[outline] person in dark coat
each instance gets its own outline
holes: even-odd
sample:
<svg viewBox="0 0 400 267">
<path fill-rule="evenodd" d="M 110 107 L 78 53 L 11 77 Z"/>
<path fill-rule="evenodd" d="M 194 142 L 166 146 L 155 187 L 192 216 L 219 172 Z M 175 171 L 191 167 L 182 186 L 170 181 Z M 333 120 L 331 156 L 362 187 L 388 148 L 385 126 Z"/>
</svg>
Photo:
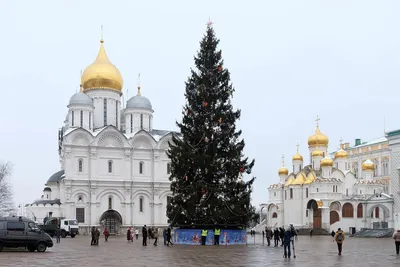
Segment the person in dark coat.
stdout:
<svg viewBox="0 0 400 267">
<path fill-rule="evenodd" d="M 147 246 L 147 243 L 148 231 L 146 227 L 146 225 L 144 225 L 142 229 L 142 234 L 143 240 L 142 244 L 143 246 Z"/>
<path fill-rule="evenodd" d="M 126 235 L 127 239 L 128 244 L 131 240 L 131 234 L 132 236 L 131 232 L 131 228 L 130 227 L 127 231 L 127 237 Z"/>
<path fill-rule="evenodd" d="M 270 246 L 270 242 L 272 237 L 272 233 L 271 229 L 267 228 L 265 230 L 265 236 L 267 240 L 267 246 Z"/>
<path fill-rule="evenodd" d="M 284 235 L 285 231 L 283 227 L 280 227 L 279 230 L 279 236 L 281 240 L 282 244 L 281 242 L 281 246 L 285 245 L 284 244 Z"/>
<path fill-rule="evenodd" d="M 291 256 L 291 244 L 293 236 L 291 228 L 288 228 L 284 233 L 283 241 L 284 247 L 284 257 L 286 258 L 290 258 Z"/>
<path fill-rule="evenodd" d="M 108 229 L 106 228 L 105 228 L 103 233 L 105 238 L 105 242 L 107 242 L 108 241 L 109 233 Z"/>
<path fill-rule="evenodd" d="M 163 233 L 164 246 L 165 245 L 167 245 L 167 229 L 164 228 Z"/>
<path fill-rule="evenodd" d="M 279 237 L 279 231 L 277 228 L 275 229 L 273 235 L 274 233 L 274 245 L 276 248 L 279 244 L 280 235 Z"/>
<path fill-rule="evenodd" d="M 56 243 L 60 243 L 61 230 L 59 226 L 58 226 L 55 233 L 56 239 Z"/>
<path fill-rule="evenodd" d="M 96 228 L 95 233 L 95 245 L 99 246 L 97 245 L 99 245 L 100 232 L 98 228 Z"/>
<path fill-rule="evenodd" d="M 95 231 L 97 229 L 93 226 L 91 230 L 91 245 L 95 245 Z"/>
<path fill-rule="evenodd" d="M 171 230 L 170 226 L 167 230 L 167 234 L 166 232 L 167 236 L 167 246 L 169 246 L 169 244 L 173 245 L 173 243 L 171 241 L 172 233 L 171 235 Z"/>
</svg>

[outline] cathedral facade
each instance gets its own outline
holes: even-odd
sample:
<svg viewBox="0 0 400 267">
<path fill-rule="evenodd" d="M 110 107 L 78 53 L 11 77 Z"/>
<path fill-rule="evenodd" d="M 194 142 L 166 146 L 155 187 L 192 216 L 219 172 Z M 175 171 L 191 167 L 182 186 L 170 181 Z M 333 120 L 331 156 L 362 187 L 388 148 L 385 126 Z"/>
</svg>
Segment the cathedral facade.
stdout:
<svg viewBox="0 0 400 267">
<path fill-rule="evenodd" d="M 267 213 L 262 224 L 273 228 L 293 224 L 296 228 L 311 229 L 324 229 L 328 231 L 336 230 L 340 227 L 347 232 L 353 233 L 362 229 L 392 228 L 396 227 L 396 220 L 394 212 L 395 200 L 394 194 L 399 192 L 392 192 L 390 184 L 390 151 L 387 138 L 384 137 L 373 142 L 362 143 L 357 138 L 355 146 L 351 148 L 348 143 L 341 144 L 340 149 L 329 156 L 328 149 L 329 138 L 321 132 L 317 123 L 317 127 L 314 134 L 308 138 L 309 155 L 307 156 L 308 164 L 306 164 L 302 155 L 298 152 L 293 156 L 290 171 L 282 162 L 282 167 L 278 170 L 279 182 L 268 187 L 269 201 L 261 206 L 261 213 Z"/>
<path fill-rule="evenodd" d="M 171 194 L 169 178 L 170 166 L 166 151 L 172 138 L 173 132 L 153 129 L 153 110 L 150 101 L 141 94 L 139 85 L 137 95 L 129 99 L 125 107 L 121 100 L 123 85 L 123 80 L 119 71 L 111 62 L 106 53 L 102 39 L 99 52 L 95 61 L 84 70 L 81 79 L 81 90 L 70 98 L 67 115 L 63 126 L 59 132 L 59 155 L 61 170 L 50 176 L 45 185 L 42 197 L 26 207 L 26 213 L 40 222 L 48 216 L 76 219 L 82 231 L 92 226 L 101 226 L 108 227 L 112 233 L 117 233 L 130 226 L 144 226 L 142 225 L 164 226 L 168 225 L 166 209 L 168 199 Z"/>
</svg>

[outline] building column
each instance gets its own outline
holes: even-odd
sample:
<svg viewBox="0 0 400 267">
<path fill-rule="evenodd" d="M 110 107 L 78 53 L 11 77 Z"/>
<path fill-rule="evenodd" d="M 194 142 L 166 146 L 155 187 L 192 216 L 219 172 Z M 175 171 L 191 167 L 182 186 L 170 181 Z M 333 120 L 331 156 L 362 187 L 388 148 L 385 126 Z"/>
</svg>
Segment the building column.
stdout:
<svg viewBox="0 0 400 267">
<path fill-rule="evenodd" d="M 327 229 L 331 228 L 330 227 L 330 219 L 329 208 L 327 207 L 322 207 L 321 210 L 322 228 Z"/>
</svg>

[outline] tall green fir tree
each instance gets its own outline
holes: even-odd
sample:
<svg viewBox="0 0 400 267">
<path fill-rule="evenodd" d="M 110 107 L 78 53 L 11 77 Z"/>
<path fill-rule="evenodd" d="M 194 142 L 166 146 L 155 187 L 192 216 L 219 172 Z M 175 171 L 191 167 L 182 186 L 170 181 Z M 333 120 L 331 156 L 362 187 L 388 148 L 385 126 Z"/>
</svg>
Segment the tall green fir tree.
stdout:
<svg viewBox="0 0 400 267">
<path fill-rule="evenodd" d="M 230 73 L 224 66 L 221 51 L 217 48 L 219 43 L 211 23 L 207 23 L 207 32 L 200 43 L 200 49 L 194 58 L 195 64 L 195 69 L 191 69 L 191 74 L 186 83 L 185 95 L 186 103 L 183 109 L 183 117 L 181 122 L 177 122 L 181 135 L 174 135 L 167 154 L 171 161 L 171 173 L 170 177 L 172 194 L 167 207 L 167 215 L 172 226 L 207 225 L 236 225 L 247 226 L 255 211 L 250 202 L 254 177 L 245 182 L 242 174 L 250 174 L 255 161 L 244 157 L 243 149 L 245 145 L 244 140 L 240 138 L 241 130 L 237 130 L 235 123 L 240 118 L 241 110 L 234 110 L 231 103 L 234 91 L 230 78 Z"/>
</svg>

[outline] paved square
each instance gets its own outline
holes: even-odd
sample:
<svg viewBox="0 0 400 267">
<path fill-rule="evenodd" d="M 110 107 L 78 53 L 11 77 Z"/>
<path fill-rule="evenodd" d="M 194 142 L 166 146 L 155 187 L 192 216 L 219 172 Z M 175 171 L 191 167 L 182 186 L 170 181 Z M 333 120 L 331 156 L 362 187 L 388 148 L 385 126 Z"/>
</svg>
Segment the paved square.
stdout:
<svg viewBox="0 0 400 267">
<path fill-rule="evenodd" d="M 336 245 L 330 236 L 315 236 L 311 238 L 307 236 L 300 236 L 295 245 L 297 259 L 283 259 L 283 247 L 278 248 L 263 246 L 261 237 L 256 237 L 255 244 L 253 238 L 249 236 L 248 241 L 248 246 L 222 246 L 218 247 L 210 246 L 204 247 L 175 245 L 171 247 L 164 246 L 161 239 L 161 244 L 155 248 L 150 241 L 147 247 L 142 247 L 140 239 L 128 244 L 124 237 L 110 237 L 109 242 L 105 243 L 101 238 L 99 246 L 90 246 L 90 238 L 86 236 L 79 236 L 74 239 L 66 238 L 44 253 L 31 253 L 13 249 L 0 252 L 0 266 L 135 266 L 183 266 L 187 267 L 198 266 L 246 266 L 306 266 L 312 267 L 349 266 L 354 267 L 361 266 L 365 267 L 374 266 L 400 266 L 400 257 L 395 255 L 394 241 L 390 238 L 380 239 L 357 239 L 347 237 L 344 244 L 342 257 L 337 255 Z"/>
</svg>

